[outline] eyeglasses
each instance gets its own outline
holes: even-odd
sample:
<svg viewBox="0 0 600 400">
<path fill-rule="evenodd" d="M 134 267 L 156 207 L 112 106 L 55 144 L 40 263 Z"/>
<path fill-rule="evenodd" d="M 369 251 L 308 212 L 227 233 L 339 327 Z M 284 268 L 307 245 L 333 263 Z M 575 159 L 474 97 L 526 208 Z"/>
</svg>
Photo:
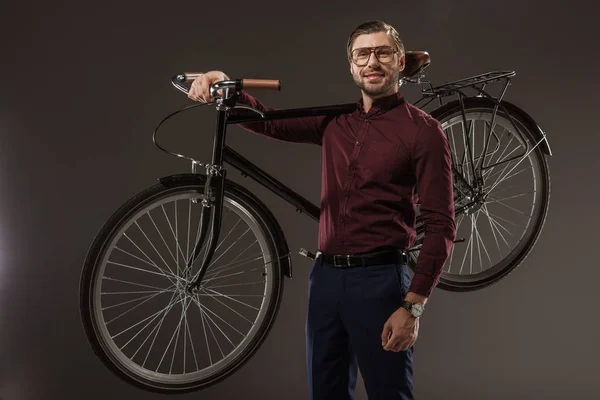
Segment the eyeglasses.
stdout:
<svg viewBox="0 0 600 400">
<path fill-rule="evenodd" d="M 351 56 L 352 56 L 352 60 L 357 66 L 361 67 L 367 65 L 370 58 L 371 53 L 374 53 L 378 61 L 383 64 L 387 64 L 392 62 L 394 54 L 398 52 L 389 46 L 379 46 L 377 47 L 372 47 L 358 48 L 352 51 Z"/>
</svg>

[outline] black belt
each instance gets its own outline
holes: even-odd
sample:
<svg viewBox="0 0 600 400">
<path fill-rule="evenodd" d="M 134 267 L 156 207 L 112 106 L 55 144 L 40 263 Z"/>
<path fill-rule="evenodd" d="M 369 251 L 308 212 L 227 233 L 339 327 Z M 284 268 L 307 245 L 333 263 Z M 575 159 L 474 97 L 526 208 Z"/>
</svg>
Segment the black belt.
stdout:
<svg viewBox="0 0 600 400">
<path fill-rule="evenodd" d="M 353 267 L 367 265 L 399 264 L 405 264 L 409 261 L 406 252 L 395 250 L 386 250 L 384 251 L 378 251 L 370 253 L 350 255 L 332 255 L 323 253 L 319 251 L 316 255 L 317 259 L 321 259 L 325 263 L 330 264 L 336 267 Z"/>
</svg>

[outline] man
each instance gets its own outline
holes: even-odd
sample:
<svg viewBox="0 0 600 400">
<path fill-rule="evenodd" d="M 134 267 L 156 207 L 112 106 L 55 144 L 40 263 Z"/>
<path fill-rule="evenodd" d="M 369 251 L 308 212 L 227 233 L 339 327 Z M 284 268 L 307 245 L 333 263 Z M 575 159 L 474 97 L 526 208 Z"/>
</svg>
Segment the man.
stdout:
<svg viewBox="0 0 600 400">
<path fill-rule="evenodd" d="M 353 398 L 359 366 L 370 399 L 413 399 L 412 352 L 418 333 L 420 315 L 438 280 L 456 234 L 453 199 L 450 149 L 439 122 L 421 110 L 405 102 L 398 90 L 399 76 L 405 65 L 404 46 L 396 30 L 382 21 L 369 21 L 358 26 L 348 40 L 347 48 L 350 72 L 362 95 L 354 112 L 333 117 L 315 117 L 241 124 L 247 130 L 280 140 L 302 143 L 313 143 L 322 146 L 323 162 L 321 208 L 317 257 L 309 278 L 309 301 L 306 327 L 307 365 L 311 398 L 332 400 Z M 412 281 L 408 273 L 404 251 L 415 242 L 415 221 L 417 196 L 421 203 L 420 212 L 427 229 Z M 188 97 L 198 101 L 211 101 L 208 88 L 215 82 L 229 78 L 223 72 L 212 71 L 198 77 L 192 84 Z M 272 110 L 242 90 L 239 101 L 260 110 Z"/>
</svg>

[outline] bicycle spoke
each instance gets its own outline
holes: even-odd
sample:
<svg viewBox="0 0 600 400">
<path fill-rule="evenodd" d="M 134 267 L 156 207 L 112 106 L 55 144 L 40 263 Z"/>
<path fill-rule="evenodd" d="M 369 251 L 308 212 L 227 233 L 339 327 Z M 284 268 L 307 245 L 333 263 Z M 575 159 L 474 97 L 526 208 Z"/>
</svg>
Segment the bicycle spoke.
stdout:
<svg viewBox="0 0 600 400">
<path fill-rule="evenodd" d="M 162 363 L 167 352 L 175 336 L 176 332 L 178 332 L 181 325 L 181 322 L 183 318 L 183 312 L 188 311 L 187 310 L 186 308 L 185 311 L 183 311 L 184 307 L 182 305 L 182 314 L 176 329 L 175 330 L 168 343 L 164 353 L 163 354 L 157 368 L 156 368 L 155 372 L 158 372 L 158 370 L 162 364 Z M 185 296 L 182 300 L 180 297 L 180 302 L 185 299 Z"/>
<path fill-rule="evenodd" d="M 478 243 L 479 254 L 480 262 L 480 272 L 484 271 L 483 270 L 483 262 L 481 258 L 481 252 L 479 246 L 481 245 L 483 248 L 487 256 L 491 266 L 492 262 L 490 255 L 484 242 L 479 233 L 477 226 L 475 226 L 475 230 L 476 236 Z M 478 213 L 480 212 L 482 211 L 478 211 Z"/>
<path fill-rule="evenodd" d="M 513 222 L 508 220 L 493 213 L 488 211 L 489 215 L 494 217 L 494 219 L 499 220 L 500 220 L 511 225 L 515 227 L 518 227 L 518 225 Z"/>
<path fill-rule="evenodd" d="M 219 284 L 221 284 L 235 278 L 247 273 L 259 270 L 264 270 L 264 267 L 257 267 L 252 269 L 245 271 L 236 272 L 228 275 L 223 275 L 216 277 L 203 281 L 205 284 L 209 282 L 211 282 L 215 280 L 219 280 Z"/>
<path fill-rule="evenodd" d="M 128 310 L 123 312 L 117 316 L 106 322 L 107 326 L 122 316 L 127 314 L 142 305 L 151 300 L 159 295 L 168 291 L 168 290 L 163 291 L 165 292 L 158 293 L 127 301 L 108 307 L 104 307 L 102 311 L 106 310 L 119 306 L 144 299 L 147 299 L 142 302 L 136 305 Z"/>
<path fill-rule="evenodd" d="M 209 308 L 208 306 L 204 305 L 203 307 L 227 326 L 229 327 L 239 334 L 243 337 L 246 336 L 226 321 L 216 313 Z M 212 320 L 208 314 L 206 314 L 211 320 L 215 326 L 227 340 L 234 348 L 236 346 L 235 345 L 231 340 L 223 331 L 219 326 L 214 320 Z M 248 320 L 240 314 L 236 312 L 239 316 L 246 320 L 250 323 L 253 324 L 253 322 Z M 231 310 L 235 312 L 236 311 L 230 308 Z"/>
<path fill-rule="evenodd" d="M 497 226 L 501 228 L 507 233 L 512 236 L 514 236 L 510 231 L 499 222 L 495 220 L 496 219 L 491 216 L 494 214 L 488 213 L 489 218 L 491 218 L 496 225 Z"/>
<path fill-rule="evenodd" d="M 183 370 L 183 374 L 185 374 L 186 362 L 186 357 L 187 351 L 186 353 L 187 337 L 187 329 L 188 325 L 187 316 L 187 311 L 184 315 L 184 329 L 183 348 L 183 364 L 182 362 Z"/>
<path fill-rule="evenodd" d="M 106 276 L 102 278 L 104 280 L 117 282 L 124 283 L 131 285 L 149 288 L 160 290 L 165 290 L 154 286 L 146 285 L 128 281 L 126 281 Z"/>
<path fill-rule="evenodd" d="M 500 230 L 499 230 L 495 220 L 491 216 L 488 211 L 487 206 L 488 205 L 484 205 L 485 213 L 492 227 L 492 229 L 496 229 L 495 230 L 502 239 L 507 246 L 510 247 L 504 236 Z M 500 251 L 500 248 L 498 244 L 499 249 Z"/>
<path fill-rule="evenodd" d="M 170 304 L 162 311 L 164 311 L 163 315 L 161 319 L 138 348 L 134 354 L 132 358 L 136 357 L 135 356 L 151 336 L 153 332 L 155 332 L 154 336 L 151 342 L 141 367 L 145 367 L 147 361 L 156 341 L 156 339 L 161 328 L 167 315 L 174 306 L 178 301 L 172 302 L 175 297 L 175 292 L 171 299 Z"/>
<path fill-rule="evenodd" d="M 210 288 L 204 288 L 205 293 L 208 290 L 212 292 L 216 293 L 216 295 L 220 297 L 224 297 L 232 301 L 250 308 L 254 310 L 259 311 L 260 309 L 240 301 L 233 298 L 229 295 L 226 295 L 220 292 Z M 213 299 L 219 302 L 225 306 L 229 308 L 225 303 L 223 303 L 216 299 L 216 297 Z M 230 307 L 230 311 L 237 312 L 231 308 Z M 252 321 L 246 320 L 250 323 Z M 244 318 L 241 314 L 240 317 Z"/>
<path fill-rule="evenodd" d="M 158 291 L 154 290 L 156 291 L 140 291 L 120 292 L 101 292 L 101 295 L 114 295 L 133 294 L 140 294 L 155 293 L 159 293 L 162 291 Z"/>
<path fill-rule="evenodd" d="M 128 265 L 111 261 L 107 261 L 107 264 L 117 265 L 118 266 L 139 271 L 144 272 L 151 274 L 156 275 L 167 278 L 173 284 L 175 284 L 175 281 L 171 278 L 178 278 L 171 275 L 167 275 L 163 270 L 157 267 L 160 271 L 163 271 L 163 273 L 159 273 Z"/>
<path fill-rule="evenodd" d="M 211 350 L 210 352 L 210 347 L 208 339 L 207 331 L 206 330 L 205 313 L 200 305 L 201 304 L 198 300 L 198 302 L 195 302 L 200 312 L 201 318 L 204 334 L 204 336 L 206 340 L 206 346 L 209 357 L 209 360 L 211 365 L 213 364 Z M 212 334 L 212 329 L 211 332 Z M 214 338 L 214 333 L 213 336 Z"/>
<path fill-rule="evenodd" d="M 163 243 L 171 256 L 171 257 L 176 264 L 177 265 L 178 264 L 176 256 L 174 255 L 161 232 L 160 231 L 156 223 L 149 212 L 146 213 L 146 214 L 152 223 L 156 231 L 160 237 Z"/>
<path fill-rule="evenodd" d="M 179 243 L 179 232 L 178 227 L 177 206 L 177 201 L 174 201 L 175 219 L 174 218 L 175 230 L 175 239 L 176 249 L 180 249 L 180 253 L 176 251 L 177 256 L 176 263 L 177 275 L 179 275 L 179 256 L 181 251 L 181 255 L 185 260 L 185 255 L 184 255 Z"/>
<path fill-rule="evenodd" d="M 194 301 L 203 312 L 204 317 L 215 325 L 215 327 L 221 331 L 221 330 L 212 319 L 204 310 L 204 308 L 200 302 L 194 298 L 193 299 Z M 213 331 L 211 325 L 207 323 L 207 325 L 219 350 L 221 353 L 222 357 L 225 357 L 225 355 L 218 340 L 217 340 L 216 336 Z M 228 337 L 225 338 L 229 339 Z"/>
<path fill-rule="evenodd" d="M 156 317 L 167 309 L 168 305 L 166 308 L 155 313 L 147 317 L 135 324 L 128 328 L 123 330 L 117 334 L 110 337 L 113 339 L 141 324 L 149 319 L 150 319 L 154 320 Z M 143 330 L 147 325 L 142 329 Z"/>
<path fill-rule="evenodd" d="M 223 302 L 219 300 L 215 297 L 213 297 L 213 300 L 215 300 L 246 321 L 252 325 L 254 325 L 254 321 L 252 321 L 247 318 Z M 209 311 L 216 317 L 228 326 L 244 337 L 244 334 L 230 324 L 211 310 L 210 309 L 209 307 L 205 305 L 205 308 Z M 240 303 L 250 307 L 258 311 L 259 309 L 250 306 L 246 304 L 240 302 Z M 230 299 L 233 300 L 235 299 Z"/>
<path fill-rule="evenodd" d="M 256 261 L 262 260 L 262 255 L 252 256 L 252 258 L 245 259 L 240 261 L 227 264 L 225 264 L 217 269 L 216 269 L 210 274 L 207 273 L 206 277 L 209 278 L 204 280 L 204 282 L 208 282 L 220 278 L 216 277 L 221 273 L 243 266 Z M 264 264 L 263 267 L 264 269 Z"/>
<path fill-rule="evenodd" d="M 192 204 L 192 199 L 188 200 L 188 215 L 187 232 L 186 249 L 186 253 L 184 261 L 186 265 L 191 256 L 190 255 L 190 236 L 191 224 Z"/>
<path fill-rule="evenodd" d="M 170 277 L 175 277 L 175 275 L 168 265 L 160 255 L 159 253 L 159 256 L 165 264 L 169 270 L 171 274 L 167 276 L 166 271 L 161 268 L 138 246 L 133 239 L 129 237 L 125 232 L 123 236 L 127 238 L 148 260 L 151 264 L 152 265 L 158 269 L 167 277 L 172 276 Z M 154 248 L 157 252 L 158 254 L 158 251 Z M 136 224 L 137 226 L 137 222 L 136 220 Z M 146 239 L 148 239 L 146 235 Z M 139 229 L 139 224 L 138 227 Z"/>
<path fill-rule="evenodd" d="M 239 284 L 224 285 L 218 286 L 213 286 L 212 289 L 226 287 L 240 286 L 247 285 L 260 284 L 264 284 L 264 282 L 262 281 L 258 282 L 254 282 Z"/>
<path fill-rule="evenodd" d="M 501 200 L 494 200 L 486 203 L 489 204 L 496 203 L 502 205 L 518 213 L 529 218 L 529 219 L 533 216 L 530 214 L 528 215 L 521 211 L 516 209 L 513 207 L 506 204 Z"/>
<path fill-rule="evenodd" d="M 165 271 L 161 269 L 157 266 L 157 265 L 152 262 L 150 262 L 139 257 L 117 246 L 115 246 L 115 249 L 120 251 L 143 262 L 147 264 L 155 267 L 160 269 L 161 271 Z"/>
<path fill-rule="evenodd" d="M 501 201 L 504 200 L 509 200 L 519 198 L 524 196 L 528 194 L 534 194 L 537 192 L 533 191 L 529 191 L 531 192 L 526 192 L 522 193 L 512 196 L 507 197 L 503 197 L 489 196 L 489 197 L 491 200 L 487 202 L 488 204 Z"/>
<path fill-rule="evenodd" d="M 202 296 L 213 297 L 217 296 L 218 297 L 258 297 L 265 298 L 265 296 L 263 295 L 242 294 L 234 294 L 236 295 L 231 294 L 227 295 L 223 294 L 206 294 L 198 293 L 198 296 Z"/>
<path fill-rule="evenodd" d="M 237 261 L 243 254 L 255 244 L 259 244 L 257 240 L 254 240 L 251 244 L 246 247 L 243 251 L 237 253 L 237 255 L 227 264 L 222 265 L 215 268 L 208 272 L 211 273 L 210 277 L 214 276 L 217 271 L 221 271 L 224 272 L 225 270 L 229 270 L 230 268 L 224 270 L 222 269 L 231 265 Z M 255 256 L 258 258 L 254 258 L 251 260 L 256 260 L 263 257 L 259 256 Z M 243 265 L 239 263 L 236 267 L 240 265 Z"/>
<path fill-rule="evenodd" d="M 226 235 L 220 242 L 215 251 L 216 252 L 240 223 L 243 220 L 239 219 L 237 223 L 232 227 Z M 223 256 L 228 249 L 223 252 L 219 258 Z M 213 264 L 218 260 L 219 259 L 215 260 L 214 259 Z M 248 228 L 247 232 L 251 229 L 249 228 Z"/>
<path fill-rule="evenodd" d="M 459 269 L 459 274 L 462 274 L 463 269 L 466 258 L 469 253 L 469 249 L 472 243 L 472 235 L 471 235 L 467 244 L 467 247 L 462 261 L 460 271 Z M 472 219 L 472 216 L 469 217 Z"/>
<path fill-rule="evenodd" d="M 163 213 L 175 240 L 176 247 L 175 252 L 185 258 L 185 257 L 178 241 L 177 238 L 178 235 L 174 232 L 173 227 L 164 207 L 164 205 L 160 205 L 163 211 Z M 175 210 L 175 222 L 177 225 L 177 209 L 176 205 L 177 203 L 175 200 L 174 204 Z"/>
<path fill-rule="evenodd" d="M 529 169 L 533 169 L 533 165 L 530 165 L 510 175 L 506 174 L 503 178 L 499 180 L 497 179 L 494 184 L 489 186 L 490 188 L 490 189 L 486 188 L 485 190 L 489 193 L 490 191 L 491 193 L 491 187 L 494 187 L 511 178 L 518 175 L 519 174 L 528 170 Z M 510 166 L 510 162 L 505 165 Z"/>
<path fill-rule="evenodd" d="M 171 300 L 166 308 L 162 310 L 155 314 L 153 318 L 128 341 L 122 346 L 120 348 L 121 351 L 126 347 L 147 327 L 158 318 L 160 314 L 163 314 L 163 317 L 157 325 L 157 327 L 160 327 L 166 315 L 174 305 L 176 303 L 172 303 L 175 293 L 173 293 Z M 148 339 L 154 330 L 154 328 L 148 335 L 147 337 L 134 354 L 132 358 L 136 355 L 139 350 Z M 128 330 L 139 324 L 139 323 L 127 329 Z M 115 336 L 117 336 L 124 332 L 122 332 Z"/>
<path fill-rule="evenodd" d="M 187 321 L 187 314 L 186 316 L 186 330 L 188 335 L 190 339 L 190 345 L 192 349 L 192 352 L 194 356 L 194 359 L 196 367 L 196 371 L 200 370 L 200 368 L 198 364 L 198 361 L 194 345 L 192 338 L 192 335 L 190 330 L 189 325 Z M 184 367 L 185 365 L 185 358 L 184 360 Z M 184 372 L 185 374 L 185 370 L 184 368 Z"/>
<path fill-rule="evenodd" d="M 148 242 L 158 255 L 163 262 L 167 267 L 168 268 L 172 275 L 177 275 L 171 269 L 168 264 L 156 248 L 152 242 L 141 227 L 139 225 L 136 220 L 135 224 L 142 233 L 147 240 Z"/>
<path fill-rule="evenodd" d="M 240 238 L 230 245 L 219 257 L 212 261 L 212 262 L 209 266 L 209 267 L 215 264 L 218 260 L 222 258 L 222 256 L 226 254 L 228 250 L 235 245 L 244 235 L 250 231 L 250 228 L 248 228 L 240 237 Z M 223 243 L 222 241 L 221 243 Z"/>
</svg>

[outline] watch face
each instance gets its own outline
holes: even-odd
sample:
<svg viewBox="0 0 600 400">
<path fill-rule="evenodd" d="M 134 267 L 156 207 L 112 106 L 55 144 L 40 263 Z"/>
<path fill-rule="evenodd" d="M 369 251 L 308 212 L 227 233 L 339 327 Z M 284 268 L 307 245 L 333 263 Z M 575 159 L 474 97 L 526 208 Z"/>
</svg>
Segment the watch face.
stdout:
<svg viewBox="0 0 600 400">
<path fill-rule="evenodd" d="M 424 309 L 423 305 L 419 303 L 416 303 L 412 305 L 412 314 L 416 317 L 420 317 L 423 313 Z"/>
</svg>

